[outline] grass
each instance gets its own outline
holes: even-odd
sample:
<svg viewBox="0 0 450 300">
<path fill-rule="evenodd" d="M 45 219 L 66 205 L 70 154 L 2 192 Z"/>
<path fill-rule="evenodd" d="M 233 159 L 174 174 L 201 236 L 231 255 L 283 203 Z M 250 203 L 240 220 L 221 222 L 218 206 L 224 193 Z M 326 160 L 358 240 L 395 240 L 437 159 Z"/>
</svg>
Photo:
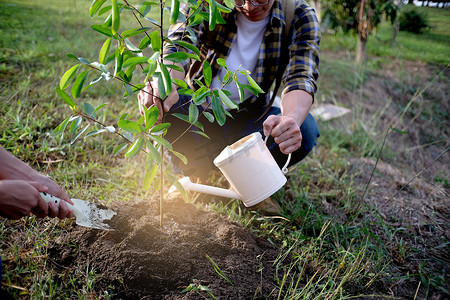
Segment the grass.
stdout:
<svg viewBox="0 0 450 300">
<path fill-rule="evenodd" d="M 381 70 L 385 60 L 418 60 L 428 63 L 446 65 L 450 63 L 448 30 L 441 29 L 448 24 L 448 11 L 421 7 L 430 15 L 431 30 L 417 37 L 402 31 L 398 37 L 398 45 L 394 47 L 389 44 L 390 27 L 383 22 L 374 38 L 369 39 L 368 52 L 373 59 L 364 69 L 349 62 L 355 43 L 354 37 L 325 34 L 321 48 L 327 52 L 339 52 L 340 58 L 325 56 L 321 64 L 320 92 L 316 100 L 337 102 L 342 93 L 351 92 L 356 98 L 350 102 L 354 113 L 349 118 L 321 124 L 320 145 L 306 161 L 289 172 L 289 183 L 273 197 L 280 202 L 290 199 L 284 204 L 282 218 L 266 218 L 246 209 L 237 201 L 211 203 L 210 208 L 252 229 L 255 233 L 281 246 L 279 256 L 275 262 L 278 274 L 275 282 L 278 290 L 278 299 L 340 299 L 370 297 L 379 286 L 404 275 L 390 269 L 392 248 L 396 249 L 401 258 L 406 259 L 410 254 L 402 238 L 403 229 L 386 223 L 374 207 L 359 200 L 367 183 L 357 181 L 351 165 L 351 158 L 376 158 L 384 132 L 379 129 L 379 121 L 385 109 L 393 104 L 393 99 L 387 99 L 376 114 L 368 114 L 357 105 L 363 94 L 362 86 L 368 77 Z M 91 0 L 47 2 L 16 1 L 0 1 L 0 56 L 0 144 L 30 165 L 54 178 L 71 194 L 105 203 L 157 196 L 155 191 L 144 191 L 141 184 L 142 176 L 139 171 L 140 161 L 112 157 L 111 153 L 117 142 L 115 138 L 105 135 L 70 144 L 68 133 L 62 139 L 51 133 L 69 112 L 54 92 L 60 77 L 72 62 L 65 56 L 69 52 L 88 58 L 97 57 L 92 49 L 99 49 L 104 40 L 87 27 L 97 20 L 90 19 L 87 13 Z M 41 224 L 32 217 L 12 222 L 0 221 L 0 252 L 5 263 L 4 278 L 10 292 L 17 297 L 38 299 L 49 298 L 83 298 L 87 295 L 99 298 L 109 298 L 109 291 L 96 291 L 96 282 L 101 276 L 87 262 L 84 267 L 57 274 L 48 267 L 47 243 L 68 230 L 67 222 L 52 220 Z M 121 86 L 104 85 L 91 90 L 86 97 L 94 104 L 109 102 L 117 104 L 108 108 L 102 116 L 103 121 L 114 122 L 123 112 L 130 111 L 135 104 L 133 100 L 121 99 Z M 432 272 L 424 259 L 415 274 L 401 278 L 415 283 L 419 280 L 426 289 L 445 289 L 445 277 Z M 419 102 L 410 106 L 414 116 L 420 112 L 425 121 L 444 127 L 449 115 L 438 106 L 421 107 Z M 400 82 L 388 83 L 391 88 L 398 88 L 400 93 L 415 94 L 420 81 L 409 74 L 400 74 Z M 213 291 L 194 282 L 189 288 L 213 297 Z M 387 148 L 380 157 L 386 161 L 395 159 L 394 150 Z M 448 174 L 441 173 L 436 180 L 448 184 Z M 407 101 L 399 101 L 400 113 L 407 107 Z M 330 203 L 335 210 L 331 212 L 324 210 Z M 214 266 L 219 276 L 223 275 L 219 267 Z M 438 135 L 432 135 L 431 142 L 435 142 Z"/>
<path fill-rule="evenodd" d="M 393 35 L 393 31 L 392 26 L 389 22 L 383 21 L 375 32 L 375 36 L 370 36 L 367 45 L 367 51 L 371 62 L 368 64 L 374 64 L 378 59 L 381 60 L 388 58 L 393 58 L 403 60 L 420 61 L 433 64 L 450 65 L 450 34 L 448 30 L 450 27 L 450 12 L 446 9 L 423 7 L 417 7 L 403 6 L 402 9 L 416 9 L 426 14 L 431 28 L 427 31 L 418 35 L 401 31 L 397 37 L 397 44 L 393 45 L 392 41 Z M 353 57 L 355 56 L 354 51 L 356 48 L 356 36 L 347 36 L 340 32 L 334 33 L 325 33 L 321 46 L 321 50 L 337 52 L 347 51 Z"/>
</svg>

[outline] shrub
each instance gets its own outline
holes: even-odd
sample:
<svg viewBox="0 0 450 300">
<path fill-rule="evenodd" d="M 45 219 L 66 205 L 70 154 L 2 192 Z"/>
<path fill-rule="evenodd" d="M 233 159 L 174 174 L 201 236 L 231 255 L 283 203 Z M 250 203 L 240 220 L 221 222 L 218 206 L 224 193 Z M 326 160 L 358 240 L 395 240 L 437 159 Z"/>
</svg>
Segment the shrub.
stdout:
<svg viewBox="0 0 450 300">
<path fill-rule="evenodd" d="M 400 17 L 400 31 L 405 31 L 413 33 L 418 34 L 422 32 L 422 30 L 429 28 L 428 21 L 426 14 L 425 14 L 413 9 L 411 9 L 403 12 Z"/>
</svg>

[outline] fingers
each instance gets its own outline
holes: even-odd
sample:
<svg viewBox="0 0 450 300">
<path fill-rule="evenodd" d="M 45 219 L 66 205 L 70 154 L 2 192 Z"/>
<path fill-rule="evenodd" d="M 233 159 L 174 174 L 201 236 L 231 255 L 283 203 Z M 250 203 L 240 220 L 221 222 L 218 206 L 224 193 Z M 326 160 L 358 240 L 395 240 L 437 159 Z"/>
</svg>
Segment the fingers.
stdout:
<svg viewBox="0 0 450 300">
<path fill-rule="evenodd" d="M 272 115 L 271 115 L 264 121 L 263 126 L 264 135 L 267 136 L 272 135 L 272 129 L 279 124 L 281 119 L 279 117 Z"/>
<path fill-rule="evenodd" d="M 59 219 L 62 219 L 70 217 L 70 216 L 73 212 L 74 211 L 70 210 L 66 203 L 66 201 L 61 201 L 60 204 L 59 211 L 58 215 L 57 215 Z"/>
<path fill-rule="evenodd" d="M 53 218 L 56 217 L 61 218 L 59 219 L 70 218 L 73 214 L 73 210 L 68 207 L 67 203 L 74 204 L 70 199 L 68 195 L 63 191 L 61 187 L 49 179 L 47 183 L 50 187 L 45 186 L 37 182 L 30 182 L 30 184 L 40 192 L 46 192 L 57 197 L 61 199 L 59 206 L 52 202 L 46 203 L 44 199 L 38 194 L 37 205 L 32 211 L 35 215 L 42 218 L 48 216 Z"/>
<path fill-rule="evenodd" d="M 153 84 L 153 85 L 148 82 L 146 82 L 146 84 L 144 88 L 139 92 L 138 96 L 138 100 L 139 110 L 142 116 L 145 112 L 143 107 L 148 108 L 152 106 L 152 105 L 156 105 L 159 111 L 159 115 L 156 123 L 158 124 L 162 122 L 163 113 L 163 109 L 161 103 L 161 101 L 157 88 L 153 88 L 153 86 L 157 86 L 157 84 Z"/>
<path fill-rule="evenodd" d="M 265 135 L 270 135 L 274 137 L 274 141 L 278 144 L 281 152 L 285 154 L 291 153 L 300 148 L 302 140 L 302 137 L 300 129 L 294 119 L 288 117 L 282 116 L 269 116 L 263 125 Z"/>
</svg>

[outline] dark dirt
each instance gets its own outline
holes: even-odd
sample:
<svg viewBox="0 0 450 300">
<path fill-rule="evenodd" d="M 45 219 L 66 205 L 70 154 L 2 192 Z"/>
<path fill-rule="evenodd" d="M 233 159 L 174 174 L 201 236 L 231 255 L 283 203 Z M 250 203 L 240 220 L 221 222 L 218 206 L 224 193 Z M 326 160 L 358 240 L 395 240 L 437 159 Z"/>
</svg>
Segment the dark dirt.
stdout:
<svg viewBox="0 0 450 300">
<path fill-rule="evenodd" d="M 273 289 L 274 269 L 273 264 L 278 252 L 267 240 L 256 238 L 248 229 L 227 220 L 218 214 L 197 209 L 194 205 L 185 203 L 183 199 L 174 199 L 165 204 L 164 228 L 160 228 L 159 209 L 156 201 L 123 204 L 111 207 L 118 213 L 109 223 L 116 231 L 104 231 L 80 227 L 76 227 L 66 235 L 60 237 L 50 248 L 50 252 L 55 259 L 56 264 L 63 268 L 71 267 L 82 262 L 90 262 L 90 267 L 103 276 L 101 280 L 106 290 L 110 283 L 114 285 L 115 298 L 122 299 L 204 299 L 197 291 L 179 293 L 193 283 L 198 287 L 202 286 L 214 291 L 214 296 L 223 299 L 246 299 L 250 298 L 269 299 Z M 208 255 L 221 270 L 216 272 L 213 264 Z M 220 275 L 220 271 L 228 278 L 232 285 Z M 76 248 L 69 245 L 80 245 Z"/>
</svg>

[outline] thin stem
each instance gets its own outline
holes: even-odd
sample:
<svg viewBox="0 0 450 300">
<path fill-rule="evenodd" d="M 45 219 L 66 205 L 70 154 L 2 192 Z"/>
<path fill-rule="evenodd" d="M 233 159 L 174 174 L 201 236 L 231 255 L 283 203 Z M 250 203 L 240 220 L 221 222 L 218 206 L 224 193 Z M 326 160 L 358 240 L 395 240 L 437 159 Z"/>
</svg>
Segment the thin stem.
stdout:
<svg viewBox="0 0 450 300">
<path fill-rule="evenodd" d="M 161 154 L 160 175 L 160 225 L 161 229 L 163 227 L 164 217 L 164 212 L 163 208 L 164 200 L 164 147 L 165 146 L 161 145 Z M 163 0 L 160 0 L 160 18 L 161 24 L 160 28 L 161 44 L 161 50 L 163 57 L 164 55 L 163 44 L 164 40 L 163 35 L 163 16 L 164 4 Z M 164 110 L 163 105 L 161 105 L 163 116 L 164 118 Z M 152 88 L 152 93 L 153 91 L 153 86 Z M 161 63 L 163 63 L 162 60 Z M 163 136 L 164 138 L 164 133 Z"/>
<path fill-rule="evenodd" d="M 432 165 L 445 154 L 450 150 L 450 147 L 449 147 L 445 150 L 429 164 L 426 166 L 418 173 L 405 184 L 392 196 L 389 198 L 388 202 L 390 201 L 407 186 L 414 180 L 418 177 L 428 168 Z"/>
<path fill-rule="evenodd" d="M 380 150 L 377 156 L 375 164 L 373 168 L 369 179 L 367 183 L 362 197 L 362 201 L 364 201 L 364 199 L 368 190 L 368 188 L 372 179 L 378 163 L 381 156 L 382 151 L 384 147 L 388 134 L 392 131 L 392 127 L 390 127 L 387 131 L 384 137 L 383 142 L 381 146 Z"/>
<path fill-rule="evenodd" d="M 73 115 L 82 117 L 94 123 L 99 124 L 99 125 L 104 127 L 104 128 L 108 127 L 107 125 L 95 119 L 88 115 L 81 113 L 76 113 Z M 114 133 L 119 136 L 126 140 L 128 144 L 131 144 L 132 142 L 122 134 L 120 132 L 116 131 Z M 142 149 L 143 152 L 147 154 L 149 153 L 146 150 Z"/>
</svg>

